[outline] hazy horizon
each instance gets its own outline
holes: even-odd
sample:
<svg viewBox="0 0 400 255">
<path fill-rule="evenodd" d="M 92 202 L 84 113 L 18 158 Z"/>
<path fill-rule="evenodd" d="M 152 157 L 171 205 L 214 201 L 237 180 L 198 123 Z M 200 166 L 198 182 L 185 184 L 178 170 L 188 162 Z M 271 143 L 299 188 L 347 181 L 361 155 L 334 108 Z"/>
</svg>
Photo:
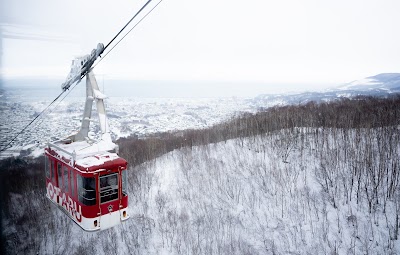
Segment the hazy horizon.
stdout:
<svg viewBox="0 0 400 255">
<path fill-rule="evenodd" d="M 108 97 L 186 97 L 190 98 L 213 97 L 254 97 L 263 94 L 274 94 L 309 91 L 319 91 L 340 85 L 341 84 L 323 84 L 279 83 L 274 83 L 235 81 L 184 81 L 180 80 L 176 81 L 162 80 L 139 80 L 117 79 L 103 79 L 100 75 L 97 79 L 100 89 L 105 92 Z M 27 92 L 35 92 L 34 95 L 39 95 L 44 91 L 47 95 L 51 92 L 55 95 L 61 92 L 61 85 L 64 80 L 53 78 L 48 79 L 44 78 L 40 79 L 24 78 L 9 78 L 3 80 L 3 88 L 7 90 L 18 90 L 27 89 Z M 85 86 L 85 79 L 73 90 L 72 95 L 84 96 Z"/>
</svg>

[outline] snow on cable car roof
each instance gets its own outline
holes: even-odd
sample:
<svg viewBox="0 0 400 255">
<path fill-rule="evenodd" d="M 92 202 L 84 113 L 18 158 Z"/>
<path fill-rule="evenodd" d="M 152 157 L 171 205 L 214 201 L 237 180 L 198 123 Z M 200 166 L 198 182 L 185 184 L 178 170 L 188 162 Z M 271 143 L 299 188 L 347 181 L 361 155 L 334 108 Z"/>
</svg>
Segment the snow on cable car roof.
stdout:
<svg viewBox="0 0 400 255">
<path fill-rule="evenodd" d="M 76 160 L 76 164 L 77 164 L 83 167 L 90 167 L 94 166 L 103 165 L 108 161 L 111 161 L 119 158 L 119 156 L 115 153 L 114 153 L 107 152 L 100 155 L 94 155 L 79 159 Z"/>
<path fill-rule="evenodd" d="M 79 141 L 70 143 L 66 140 L 61 140 L 54 143 L 49 143 L 49 148 L 55 152 L 58 156 L 83 167 L 89 167 L 101 165 L 105 164 L 106 162 L 114 160 L 120 157 L 114 152 L 119 147 L 112 142 L 108 141 L 101 140 L 98 142 L 94 143 L 86 141 Z"/>
</svg>

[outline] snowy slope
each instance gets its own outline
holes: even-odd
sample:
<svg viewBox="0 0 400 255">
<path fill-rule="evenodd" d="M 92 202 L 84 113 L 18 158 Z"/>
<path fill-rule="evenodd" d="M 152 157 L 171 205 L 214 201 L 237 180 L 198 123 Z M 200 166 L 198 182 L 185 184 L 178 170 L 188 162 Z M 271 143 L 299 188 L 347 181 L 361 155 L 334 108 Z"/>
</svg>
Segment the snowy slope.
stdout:
<svg viewBox="0 0 400 255">
<path fill-rule="evenodd" d="M 29 244 L 25 253 L 38 254 L 334 254 L 398 254 L 400 250 L 400 241 L 395 239 L 395 199 L 385 199 L 385 188 L 379 190 L 381 202 L 369 214 L 368 199 L 363 191 L 366 178 L 359 179 L 360 191 L 357 191 L 357 180 L 351 190 L 349 186 L 354 167 L 366 168 L 364 161 L 368 151 L 380 150 L 389 146 L 376 138 L 394 131 L 393 139 L 399 139 L 398 129 L 353 130 L 297 128 L 292 130 L 282 130 L 266 135 L 247 138 L 240 138 L 219 143 L 176 150 L 157 159 L 129 170 L 129 206 L 131 219 L 117 227 L 97 233 L 85 233 L 52 205 L 39 227 L 31 229 L 28 236 L 35 238 L 34 245 Z M 387 168 L 390 173 L 393 169 L 390 164 L 398 164 L 399 145 L 383 156 L 393 160 L 383 162 L 377 158 L 372 161 Z M 23 203 L 22 197 L 15 197 L 13 206 L 19 209 L 20 219 L 24 218 L 31 209 L 18 206 Z M 7 234 L 12 237 L 14 229 L 12 221 L 5 224 Z M 41 196 L 34 196 L 32 204 L 39 202 Z M 22 252 L 24 247 L 16 246 L 17 253 Z M 398 190 L 394 197 L 399 198 Z"/>
</svg>

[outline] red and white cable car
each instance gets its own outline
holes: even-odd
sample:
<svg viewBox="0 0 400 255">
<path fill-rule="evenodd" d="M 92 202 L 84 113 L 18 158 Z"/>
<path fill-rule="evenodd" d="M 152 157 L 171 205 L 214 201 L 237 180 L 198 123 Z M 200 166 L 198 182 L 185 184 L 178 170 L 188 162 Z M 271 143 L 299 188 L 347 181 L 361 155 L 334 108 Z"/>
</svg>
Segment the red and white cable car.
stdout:
<svg viewBox="0 0 400 255">
<path fill-rule="evenodd" d="M 72 84 L 71 80 L 79 81 L 82 76 L 86 75 L 86 102 L 81 127 L 79 132 L 65 139 L 49 143 L 45 151 L 46 164 L 45 168 L 46 176 L 47 197 L 60 208 L 76 223 L 86 231 L 94 231 L 106 229 L 115 226 L 129 218 L 128 210 L 127 176 L 127 162 L 122 158 L 118 156 L 118 147 L 111 139 L 104 104 L 105 95 L 100 92 L 96 80 L 92 71 L 84 65 L 89 61 L 93 62 L 102 52 L 101 44 L 99 53 L 87 55 L 73 62 L 81 64 L 80 68 L 73 67 L 66 83 L 62 84 L 64 91 Z M 93 101 L 96 101 L 101 133 L 99 140 L 91 140 L 88 135 Z"/>
</svg>

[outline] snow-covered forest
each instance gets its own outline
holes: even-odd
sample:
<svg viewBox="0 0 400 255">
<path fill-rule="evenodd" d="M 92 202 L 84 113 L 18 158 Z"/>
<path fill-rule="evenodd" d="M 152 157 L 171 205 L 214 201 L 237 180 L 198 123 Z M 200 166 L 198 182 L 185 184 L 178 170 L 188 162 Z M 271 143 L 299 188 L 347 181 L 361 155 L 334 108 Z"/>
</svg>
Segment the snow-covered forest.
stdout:
<svg viewBox="0 0 400 255">
<path fill-rule="evenodd" d="M 128 184 L 130 220 L 118 227 L 95 233 L 84 232 L 45 198 L 44 159 L 8 159 L 1 161 L 2 241 L 6 254 L 398 254 L 400 250 L 399 234 L 400 194 L 400 96 L 385 99 L 367 98 L 345 99 L 324 103 L 270 108 L 255 114 L 246 114 L 206 129 L 153 134 L 145 139 L 131 137 L 119 139 L 120 153 L 130 164 Z"/>
</svg>

